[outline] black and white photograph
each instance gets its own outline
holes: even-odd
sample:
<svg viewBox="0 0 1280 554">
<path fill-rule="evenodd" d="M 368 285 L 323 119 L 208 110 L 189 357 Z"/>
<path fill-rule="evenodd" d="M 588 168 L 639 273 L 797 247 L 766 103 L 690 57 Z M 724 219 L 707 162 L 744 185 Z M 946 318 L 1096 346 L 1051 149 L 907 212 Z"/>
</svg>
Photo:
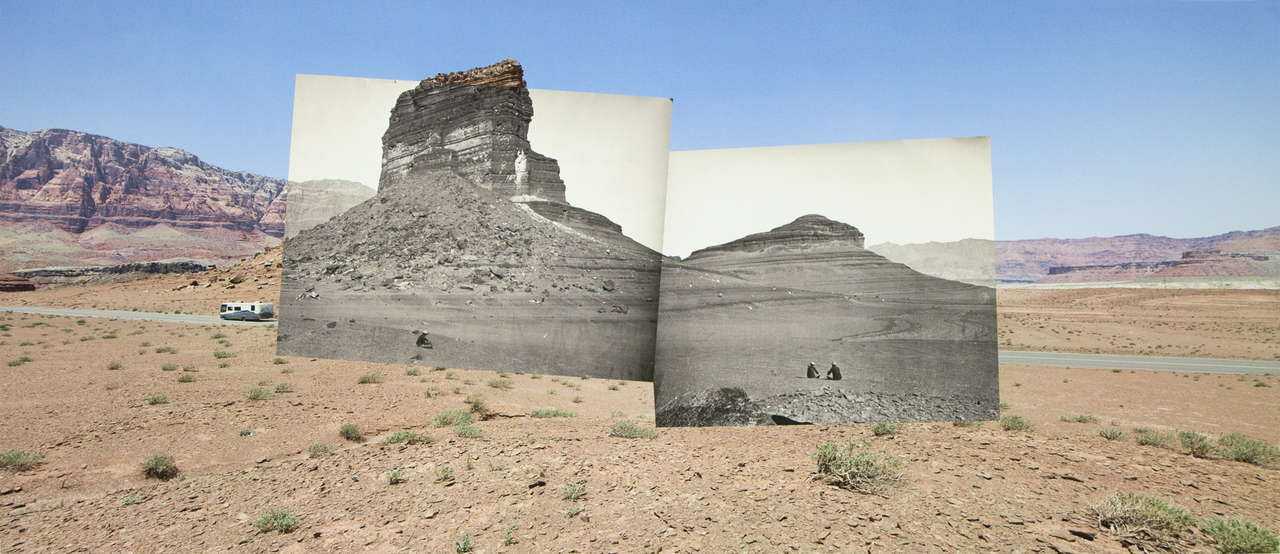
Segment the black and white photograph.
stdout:
<svg viewBox="0 0 1280 554">
<path fill-rule="evenodd" d="M 299 76 L 290 167 L 291 184 L 284 252 L 278 351 L 281 355 L 652 381 L 664 194 L 672 103 L 667 99 L 528 90 L 521 64 L 510 59 L 482 68 L 437 75 L 419 83 Z M 344 143 L 358 144 L 345 156 Z"/>
<path fill-rule="evenodd" d="M 986 137 L 674 152 L 668 182 L 666 253 L 674 255 L 663 264 L 655 385 L 656 420 L 659 426 L 767 425 L 979 420 L 999 418 L 990 144 Z"/>
</svg>

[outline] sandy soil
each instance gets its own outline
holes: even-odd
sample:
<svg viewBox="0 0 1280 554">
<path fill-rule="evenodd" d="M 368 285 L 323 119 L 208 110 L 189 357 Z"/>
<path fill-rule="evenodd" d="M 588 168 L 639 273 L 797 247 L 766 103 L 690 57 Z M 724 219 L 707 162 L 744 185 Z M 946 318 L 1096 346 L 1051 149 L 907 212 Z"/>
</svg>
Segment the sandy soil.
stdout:
<svg viewBox="0 0 1280 554">
<path fill-rule="evenodd" d="M 1000 349 L 1135 355 L 1280 360 L 1280 290 L 1113 289 L 1015 290 L 1003 289 L 997 292 Z"/>
<path fill-rule="evenodd" d="M 1280 378 L 1215 376 L 1002 365 L 1001 400 L 1036 427 L 1032 433 L 938 423 L 908 424 L 894 438 L 874 437 L 868 425 L 663 429 L 655 440 L 608 437 L 610 427 L 620 417 L 651 427 L 653 389 L 645 383 L 458 370 L 407 372 L 408 366 L 283 357 L 275 363 L 273 329 L 187 325 L 2 314 L 3 361 L 32 360 L 0 367 L 0 451 L 24 448 L 47 456 L 33 471 L 0 473 L 0 552 L 453 552 L 455 540 L 469 533 L 478 552 L 973 552 L 1125 552 L 1117 538 L 1102 533 L 1090 540 L 1067 531 L 1098 532 L 1087 508 L 1114 491 L 1143 491 L 1201 515 L 1239 516 L 1280 529 L 1280 469 L 1191 457 L 1185 452 L 1104 440 L 1097 430 L 1149 426 L 1210 432 L 1238 431 L 1280 443 Z M 172 291 L 192 275 L 0 298 L 3 304 L 142 306 L 211 313 L 216 287 Z M 860 495 L 817 480 L 811 454 L 825 440 L 856 441 L 903 461 L 903 477 L 879 495 Z M 467 439 L 431 426 L 432 417 L 475 393 L 484 394 L 493 416 L 478 423 L 486 435 Z M 270 506 L 297 514 L 300 528 L 288 534 L 261 533 L 251 524 Z M 174 456 L 185 477 L 165 482 L 144 478 L 138 462 L 161 453 Z M 386 445 L 383 437 L 410 428 L 439 439 L 428 445 Z M 336 432 L 343 423 L 359 424 L 369 438 L 363 444 L 344 441 Z M 575 411 L 577 418 L 529 419 L 531 409 L 556 407 Z M 253 387 L 273 391 L 284 382 L 293 390 L 260 401 L 247 399 Z M 338 448 L 333 456 L 309 459 L 305 451 L 317 442 Z M 1217 330 L 1197 325 L 1190 340 L 1211 345 Z M 564 499 L 566 486 L 585 481 L 585 494 L 577 500 Z M 1098 423 L 1067 423 L 1060 415 L 1094 414 Z M 403 468 L 406 482 L 390 485 L 386 473 Z M 382 374 L 381 383 L 356 384 L 366 374 Z M 271 281 L 258 259 L 252 276 Z M 452 480 L 435 481 L 445 466 L 453 470 Z M 488 386 L 500 378 L 511 381 L 510 390 Z M 153 395 L 166 395 L 167 403 L 149 404 Z M 53 301 L 68 292 L 78 300 Z"/>
</svg>

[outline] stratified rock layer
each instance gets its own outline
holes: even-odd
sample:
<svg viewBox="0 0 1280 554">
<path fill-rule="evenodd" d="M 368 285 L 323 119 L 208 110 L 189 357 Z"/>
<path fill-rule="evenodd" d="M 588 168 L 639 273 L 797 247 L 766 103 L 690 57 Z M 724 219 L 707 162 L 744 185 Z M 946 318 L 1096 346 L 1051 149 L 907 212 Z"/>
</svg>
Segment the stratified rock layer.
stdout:
<svg viewBox="0 0 1280 554">
<path fill-rule="evenodd" d="M 529 195 L 556 202 L 565 202 L 564 187 L 556 160 L 534 152 L 527 138 L 533 111 L 532 101 L 524 85 L 522 68 L 513 60 L 506 60 L 494 66 L 434 77 L 423 81 L 414 89 L 401 94 L 393 110 L 389 127 L 383 138 L 383 176 L 415 170 L 449 170 L 464 176 L 474 184 L 507 197 Z"/>
<path fill-rule="evenodd" d="M 799 247 L 829 245 L 836 242 L 849 244 L 858 248 L 864 248 L 864 235 L 856 228 L 847 224 L 831 220 L 820 215 L 811 214 L 800 217 L 792 222 L 763 233 L 753 234 L 721 245 L 708 247 L 691 253 L 687 260 L 692 260 L 710 253 L 719 252 L 757 252 L 773 247 Z"/>
<path fill-rule="evenodd" d="M 244 232 L 262 231 L 277 237 L 284 233 L 281 225 L 262 229 L 261 221 L 284 188 L 285 181 L 215 167 L 186 152 L 172 148 L 152 148 L 80 132 L 56 129 L 26 133 L 0 127 L 0 222 L 50 222 L 63 231 L 79 234 L 109 222 L 136 229 L 163 223 L 181 229 L 221 229 Z"/>
</svg>

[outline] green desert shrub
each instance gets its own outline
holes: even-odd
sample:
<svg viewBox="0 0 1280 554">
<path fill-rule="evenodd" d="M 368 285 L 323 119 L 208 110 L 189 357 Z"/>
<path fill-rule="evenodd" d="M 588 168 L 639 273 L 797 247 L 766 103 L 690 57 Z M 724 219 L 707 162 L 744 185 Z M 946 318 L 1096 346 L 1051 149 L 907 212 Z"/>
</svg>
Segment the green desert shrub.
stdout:
<svg viewBox="0 0 1280 554">
<path fill-rule="evenodd" d="M 504 390 L 513 388 L 513 382 L 508 379 L 495 379 L 489 381 L 488 384 L 490 387 Z"/>
<path fill-rule="evenodd" d="M 1098 423 L 1098 418 L 1090 414 L 1082 414 L 1080 415 L 1064 415 L 1060 417 L 1061 420 L 1066 422 L 1087 423 Z"/>
<path fill-rule="evenodd" d="M 406 368 L 406 376 L 420 376 L 422 371 L 418 368 Z"/>
<path fill-rule="evenodd" d="M 345 424 L 339 427 L 339 435 L 346 440 L 354 442 L 363 442 L 363 433 L 356 424 Z"/>
<path fill-rule="evenodd" d="M 160 347 L 156 347 L 154 350 L 155 353 L 162 353 L 177 354 L 178 350 L 171 346 L 164 346 Z"/>
<path fill-rule="evenodd" d="M 478 438 L 483 436 L 484 432 L 482 428 L 476 425 L 469 423 L 463 423 L 455 426 L 454 429 L 456 435 L 463 438 Z"/>
<path fill-rule="evenodd" d="M 308 458 L 317 458 L 332 455 L 335 451 L 334 447 L 326 444 L 318 443 L 311 445 L 308 449 Z"/>
<path fill-rule="evenodd" d="M 405 469 L 397 467 L 388 472 L 386 476 L 389 484 L 394 485 L 407 481 Z"/>
<path fill-rule="evenodd" d="M 248 393 L 248 399 L 252 401 L 265 400 L 274 398 L 274 395 L 268 390 L 261 388 L 253 388 Z"/>
<path fill-rule="evenodd" d="M 276 393 L 288 393 L 294 391 L 293 385 L 290 383 L 285 382 L 276 384 L 275 389 L 274 389 Z"/>
<path fill-rule="evenodd" d="M 361 375 L 357 380 L 357 384 L 375 384 L 383 382 L 383 375 L 375 373 Z"/>
<path fill-rule="evenodd" d="M 1280 549 L 1280 541 L 1275 533 L 1248 520 L 1235 517 L 1224 519 L 1215 517 L 1204 521 L 1201 526 L 1202 531 L 1215 539 L 1217 549 L 1224 554 L 1273 553 Z"/>
<path fill-rule="evenodd" d="M 435 482 L 445 482 L 452 481 L 454 477 L 454 470 L 449 466 L 443 466 L 434 470 L 435 478 Z"/>
<path fill-rule="evenodd" d="M 483 414 L 488 410 L 485 401 L 485 397 L 480 394 L 477 393 L 469 395 L 464 402 L 469 406 L 469 412 L 476 414 Z"/>
<path fill-rule="evenodd" d="M 1213 445 L 1205 435 L 1190 431 L 1180 430 L 1177 435 L 1183 447 L 1188 448 L 1193 456 L 1199 458 L 1208 458 L 1214 455 L 1215 449 Z"/>
<path fill-rule="evenodd" d="M 534 418 L 549 418 L 572 417 L 576 417 L 577 413 L 570 411 L 557 408 L 553 409 L 535 409 L 529 415 Z"/>
<path fill-rule="evenodd" d="M 384 440 L 385 443 L 392 444 L 404 443 L 409 445 L 428 444 L 435 442 L 433 438 L 427 435 L 412 431 L 405 430 L 399 431 L 393 433 Z"/>
<path fill-rule="evenodd" d="M 147 403 L 151 405 L 163 404 L 168 403 L 168 399 L 166 395 L 153 395 L 147 399 Z"/>
<path fill-rule="evenodd" d="M 287 363 L 286 359 L 279 357 L 277 357 L 272 360 L 273 365 L 283 365 Z"/>
<path fill-rule="evenodd" d="M 162 364 L 161 369 L 163 371 L 176 371 L 179 367 L 175 364 L 165 363 L 167 364 Z"/>
<path fill-rule="evenodd" d="M 1155 446 L 1161 448 L 1172 450 L 1176 449 L 1179 442 L 1175 434 L 1173 433 L 1145 427 L 1141 427 L 1132 429 L 1132 432 L 1136 442 L 1141 445 Z"/>
<path fill-rule="evenodd" d="M 213 356 L 218 359 L 223 359 L 230 358 L 234 357 L 234 354 L 221 350 L 213 352 Z"/>
<path fill-rule="evenodd" d="M 162 480 L 169 480 L 179 475 L 179 471 L 176 465 L 173 457 L 166 455 L 155 455 L 140 463 L 141 467 L 145 476 L 149 478 L 156 478 Z"/>
<path fill-rule="evenodd" d="M 33 469 L 45 455 L 17 449 L 0 452 L 0 470 L 20 472 Z"/>
<path fill-rule="evenodd" d="M 1031 424 L 1018 415 L 1007 415 L 1000 418 L 1000 426 L 1006 431 L 1032 431 L 1033 429 Z"/>
<path fill-rule="evenodd" d="M 580 499 L 585 495 L 586 481 L 579 481 L 579 482 L 567 484 L 562 488 L 562 499 L 567 500 L 576 501 Z"/>
<path fill-rule="evenodd" d="M 474 416 L 466 410 L 455 409 L 442 412 L 433 417 L 433 426 L 438 428 L 455 426 L 461 424 L 469 424 L 474 422 Z"/>
<path fill-rule="evenodd" d="M 827 478 L 840 487 L 864 493 L 878 492 L 901 477 L 900 469 L 902 462 L 886 454 L 861 451 L 856 443 L 850 443 L 842 449 L 836 442 L 828 441 L 819 445 L 818 449 L 812 456 L 817 466 L 818 474 Z"/>
<path fill-rule="evenodd" d="M 1258 465 L 1274 465 L 1280 458 L 1280 453 L 1275 446 L 1263 441 L 1256 440 L 1237 432 L 1221 436 L 1218 441 L 1217 449 L 1222 458 Z"/>
<path fill-rule="evenodd" d="M 1111 429 L 1107 428 L 1105 429 L 1099 429 L 1100 436 L 1113 441 L 1122 441 L 1126 439 L 1126 434 L 1117 429 Z"/>
<path fill-rule="evenodd" d="M 875 436 L 889 436 L 896 435 L 898 431 L 902 428 L 902 424 L 877 423 L 872 426 L 872 431 Z"/>
<path fill-rule="evenodd" d="M 189 373 L 184 373 L 178 376 L 178 382 L 183 383 L 187 383 L 194 382 L 197 378 Z"/>
<path fill-rule="evenodd" d="M 650 439 L 657 437 L 658 433 L 656 430 L 641 426 L 629 421 L 618 421 L 613 424 L 609 436 L 633 439 L 641 438 Z"/>
<path fill-rule="evenodd" d="M 23 355 L 6 363 L 10 367 L 15 367 L 20 366 L 28 362 L 34 361 L 34 359 L 26 355 Z"/>
<path fill-rule="evenodd" d="M 273 507 L 269 507 L 258 520 L 254 521 L 253 525 L 261 532 L 276 531 L 280 533 L 287 533 L 291 532 L 297 528 L 299 524 L 299 520 L 296 515 L 282 509 Z"/>
<path fill-rule="evenodd" d="M 121 363 L 117 362 L 111 362 L 107 367 L 108 370 L 119 370 L 123 369 L 123 365 Z"/>
</svg>

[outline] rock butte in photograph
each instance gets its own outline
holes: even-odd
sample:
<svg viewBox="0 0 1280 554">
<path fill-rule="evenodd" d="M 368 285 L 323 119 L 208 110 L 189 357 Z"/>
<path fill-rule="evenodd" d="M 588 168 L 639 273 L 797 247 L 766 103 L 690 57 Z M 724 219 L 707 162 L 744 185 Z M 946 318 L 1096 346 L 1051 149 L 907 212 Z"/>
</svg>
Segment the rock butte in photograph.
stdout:
<svg viewBox="0 0 1280 554">
<path fill-rule="evenodd" d="M 505 60 L 489 67 L 431 77 L 399 97 L 384 135 L 382 180 L 375 196 L 328 221 L 299 233 L 285 243 L 285 288 L 282 294 L 281 353 L 401 363 L 415 362 L 522 371 L 539 358 L 547 364 L 545 371 L 651 381 L 653 338 L 656 317 L 660 255 L 624 235 L 621 228 L 605 216 L 567 204 L 557 161 L 536 152 L 526 137 L 534 108 L 517 61 Z M 369 346 L 354 351 L 346 335 L 369 338 Z M 432 349 L 419 349 L 415 331 L 428 335 Z"/>
</svg>

